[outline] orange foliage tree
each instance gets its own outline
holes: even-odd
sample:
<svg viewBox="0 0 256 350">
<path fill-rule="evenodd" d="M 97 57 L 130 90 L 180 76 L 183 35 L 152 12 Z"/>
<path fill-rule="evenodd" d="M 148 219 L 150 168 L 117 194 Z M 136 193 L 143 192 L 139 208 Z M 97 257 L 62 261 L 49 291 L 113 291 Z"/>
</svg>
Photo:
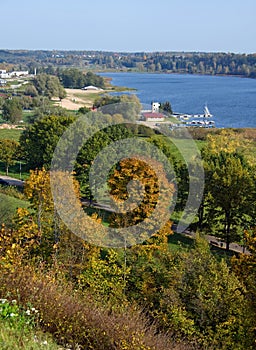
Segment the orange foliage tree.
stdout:
<svg viewBox="0 0 256 350">
<path fill-rule="evenodd" d="M 110 226 L 115 227 L 127 227 L 136 225 L 148 219 L 145 229 L 146 230 L 145 241 L 153 248 L 159 248 L 160 245 L 166 245 L 168 234 L 171 234 L 171 224 L 168 216 L 166 216 L 166 208 L 169 213 L 174 191 L 174 185 L 167 179 L 163 165 L 155 160 L 150 159 L 150 163 L 146 158 L 139 158 L 134 157 L 121 160 L 113 172 L 108 181 L 112 197 L 119 207 L 125 209 L 118 213 L 113 213 L 110 217 Z M 157 220 L 160 225 L 156 225 L 155 219 L 152 215 L 155 210 L 157 210 Z M 135 182 L 135 187 L 130 187 L 131 180 Z M 132 198 L 132 202 L 126 205 L 130 198 Z"/>
</svg>

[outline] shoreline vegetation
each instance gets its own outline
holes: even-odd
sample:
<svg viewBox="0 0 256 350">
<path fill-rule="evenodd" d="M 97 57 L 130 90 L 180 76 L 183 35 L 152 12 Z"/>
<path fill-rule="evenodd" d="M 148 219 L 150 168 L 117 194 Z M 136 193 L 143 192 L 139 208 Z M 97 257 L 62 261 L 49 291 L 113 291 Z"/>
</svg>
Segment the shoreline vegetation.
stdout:
<svg viewBox="0 0 256 350">
<path fill-rule="evenodd" d="M 151 74 L 157 74 L 176 75 L 185 75 L 202 76 L 206 76 L 225 77 L 232 77 L 250 79 L 255 79 L 256 77 L 250 77 L 242 75 L 234 74 L 219 74 L 201 73 L 197 73 L 179 72 L 159 71 L 149 71 L 129 70 L 120 70 L 116 69 L 110 70 L 112 69 L 107 69 L 105 70 L 98 70 L 94 72 L 99 73 L 104 73 L 102 74 L 112 73 L 126 73 Z M 136 90 L 138 89 L 127 88 L 132 90 Z M 125 86 L 121 88 L 126 89 Z M 120 90 L 123 91 L 127 91 L 125 90 Z"/>
<path fill-rule="evenodd" d="M 213 53 L 209 52 L 138 52 L 131 53 L 121 52 L 87 51 L 71 51 L 23 50 L 0 50 L 0 68 L 6 69 L 17 66 L 26 69 L 32 74 L 36 68 L 38 73 L 44 72 L 52 74 L 55 68 L 64 69 L 75 67 L 82 70 L 99 71 L 125 71 L 175 73 L 184 74 L 217 75 L 224 76 L 235 76 L 252 78 L 256 78 L 256 54 L 241 54 L 217 52 Z"/>
</svg>

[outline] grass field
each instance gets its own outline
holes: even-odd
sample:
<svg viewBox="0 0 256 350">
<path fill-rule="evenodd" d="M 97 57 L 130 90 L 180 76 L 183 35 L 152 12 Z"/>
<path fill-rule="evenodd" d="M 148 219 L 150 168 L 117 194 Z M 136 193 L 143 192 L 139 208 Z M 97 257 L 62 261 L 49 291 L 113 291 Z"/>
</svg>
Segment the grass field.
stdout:
<svg viewBox="0 0 256 350">
<path fill-rule="evenodd" d="M 0 139 L 9 139 L 17 141 L 19 141 L 20 136 L 23 130 L 19 129 L 0 129 Z"/>
<path fill-rule="evenodd" d="M 8 176 L 21 180 L 26 180 L 29 176 L 29 172 L 25 164 L 21 162 L 21 164 L 18 162 L 15 163 L 15 164 L 9 167 L 9 171 Z M 0 175 L 6 175 L 6 171 L 5 168 L 4 163 L 0 162 Z M 21 172 L 20 169 L 20 165 L 21 167 Z"/>
<path fill-rule="evenodd" d="M 182 249 L 191 247 L 193 245 L 194 241 L 192 238 L 187 237 L 184 235 L 178 233 L 174 233 L 174 234 L 169 236 L 168 239 L 168 245 L 170 250 L 172 251 L 176 251 Z"/>
<path fill-rule="evenodd" d="M 9 224 L 11 221 L 16 212 L 17 208 L 28 208 L 29 204 L 28 202 L 17 198 L 12 197 L 2 193 L 0 193 L 0 222 L 7 224 Z"/>
<path fill-rule="evenodd" d="M 58 346 L 51 338 L 44 333 L 35 329 L 35 330 L 24 330 L 19 327 L 19 325 L 12 325 L 7 322 L 3 320 L 0 320 L 0 350 L 22 350 L 20 349 L 38 350 L 42 349 L 49 350 L 58 350 L 63 348 Z"/>
</svg>

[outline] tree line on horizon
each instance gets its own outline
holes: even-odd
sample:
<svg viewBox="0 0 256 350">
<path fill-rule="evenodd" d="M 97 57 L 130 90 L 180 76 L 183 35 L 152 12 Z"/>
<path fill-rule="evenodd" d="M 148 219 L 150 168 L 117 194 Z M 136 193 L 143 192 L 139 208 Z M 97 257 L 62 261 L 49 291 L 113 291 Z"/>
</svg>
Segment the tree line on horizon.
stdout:
<svg viewBox="0 0 256 350">
<path fill-rule="evenodd" d="M 241 54 L 217 52 L 218 53 L 194 52 L 152 52 L 122 53 L 98 51 L 47 51 L 39 50 L 35 51 L 17 50 L 0 50 L 0 67 L 3 69 L 10 67 L 17 69 L 27 69 L 33 74 L 35 67 L 38 72 L 45 72 L 49 74 L 53 74 L 57 68 L 71 68 L 76 67 L 82 69 L 105 69 L 129 71 L 178 73 L 195 74 L 224 75 L 234 75 L 252 78 L 256 78 L 256 54 Z"/>
</svg>

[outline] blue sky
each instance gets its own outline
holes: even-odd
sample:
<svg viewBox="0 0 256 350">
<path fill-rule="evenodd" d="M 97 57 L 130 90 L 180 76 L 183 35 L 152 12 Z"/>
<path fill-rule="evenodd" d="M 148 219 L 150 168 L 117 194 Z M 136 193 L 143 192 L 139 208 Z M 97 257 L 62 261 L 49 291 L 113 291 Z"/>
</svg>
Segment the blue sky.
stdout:
<svg viewBox="0 0 256 350">
<path fill-rule="evenodd" d="M 156 1 L 148 0 L 71 0 L 1 0 L 1 25 L 0 48 L 9 49 L 67 49 L 125 51 L 216 51 L 249 53 L 256 52 L 256 23 L 255 19 L 256 9 L 256 0 L 250 0 L 182 0 L 160 0 Z"/>
</svg>

